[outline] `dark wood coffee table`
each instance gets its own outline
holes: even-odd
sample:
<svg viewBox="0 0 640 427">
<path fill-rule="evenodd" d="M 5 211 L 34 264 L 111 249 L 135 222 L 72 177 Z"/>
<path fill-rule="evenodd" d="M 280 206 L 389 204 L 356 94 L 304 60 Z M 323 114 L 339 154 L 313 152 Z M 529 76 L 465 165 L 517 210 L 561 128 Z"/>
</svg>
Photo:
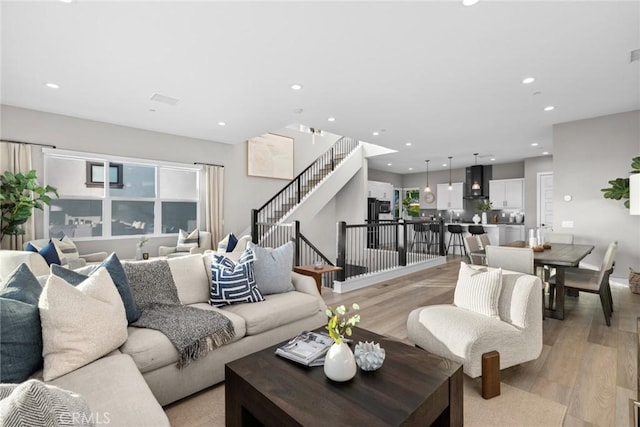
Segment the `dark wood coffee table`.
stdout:
<svg viewBox="0 0 640 427">
<path fill-rule="evenodd" d="M 354 341 L 378 341 L 387 353 L 383 366 L 377 371 L 367 372 L 359 370 L 353 379 L 344 383 L 336 383 L 325 377 L 322 367 L 308 368 L 274 355 L 276 345 L 227 364 L 225 370 L 226 426 L 250 425 L 297 426 L 351 425 L 356 426 L 442 425 L 463 426 L 463 379 L 462 366 L 457 363 L 356 327 L 354 331 Z"/>
</svg>

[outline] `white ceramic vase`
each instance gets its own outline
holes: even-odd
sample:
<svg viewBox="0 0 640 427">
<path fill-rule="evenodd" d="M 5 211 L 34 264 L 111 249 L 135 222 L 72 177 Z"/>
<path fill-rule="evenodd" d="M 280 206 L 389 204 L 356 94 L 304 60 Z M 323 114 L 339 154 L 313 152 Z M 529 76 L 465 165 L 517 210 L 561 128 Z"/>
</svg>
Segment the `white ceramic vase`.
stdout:
<svg viewBox="0 0 640 427">
<path fill-rule="evenodd" d="M 330 379 L 337 382 L 342 382 L 350 380 L 355 376 L 357 369 L 355 358 L 353 353 L 347 344 L 342 342 L 339 344 L 333 344 L 330 348 L 325 357 L 324 368 L 325 375 Z"/>
<path fill-rule="evenodd" d="M 139 260 L 138 261 L 143 259 L 142 250 L 142 248 L 141 247 L 137 247 L 136 250 L 135 260 Z"/>
<path fill-rule="evenodd" d="M 475 224 L 481 223 L 480 222 L 481 219 L 480 216 L 477 215 L 479 214 L 475 214 L 472 218 L 472 219 L 474 223 Z"/>
<path fill-rule="evenodd" d="M 487 224 L 487 214 L 486 212 L 482 212 L 482 224 Z"/>
</svg>

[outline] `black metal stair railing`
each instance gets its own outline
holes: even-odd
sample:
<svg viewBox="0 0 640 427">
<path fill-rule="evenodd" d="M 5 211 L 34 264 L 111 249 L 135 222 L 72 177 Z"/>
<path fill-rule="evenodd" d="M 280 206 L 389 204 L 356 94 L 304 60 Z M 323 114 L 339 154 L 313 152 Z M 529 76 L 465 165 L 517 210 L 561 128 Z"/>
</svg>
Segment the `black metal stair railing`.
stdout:
<svg viewBox="0 0 640 427">
<path fill-rule="evenodd" d="M 253 230 L 258 223 L 277 223 L 292 209 L 317 185 L 339 165 L 359 144 L 357 140 L 347 137 L 342 137 L 328 150 L 319 157 L 281 190 L 262 206 L 258 209 L 252 211 L 252 236 Z M 262 231 L 266 234 L 269 230 L 267 229 Z"/>
<path fill-rule="evenodd" d="M 337 274 L 337 280 L 343 281 L 349 278 L 409 265 L 422 262 L 445 255 L 444 234 L 444 221 L 403 221 L 378 221 L 361 224 L 347 224 L 343 222 L 338 223 L 337 257 L 336 265 L 342 268 Z"/>
</svg>

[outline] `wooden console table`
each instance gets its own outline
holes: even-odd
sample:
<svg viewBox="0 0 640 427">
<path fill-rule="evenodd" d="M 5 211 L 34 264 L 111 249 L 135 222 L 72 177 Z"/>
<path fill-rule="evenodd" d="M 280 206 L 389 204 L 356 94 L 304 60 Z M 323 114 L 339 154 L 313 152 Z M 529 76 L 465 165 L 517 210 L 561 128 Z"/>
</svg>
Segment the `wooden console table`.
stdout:
<svg viewBox="0 0 640 427">
<path fill-rule="evenodd" d="M 319 268 L 312 264 L 311 264 L 309 265 L 305 265 L 294 267 L 294 271 L 301 274 L 312 277 L 315 279 L 319 294 L 321 293 L 322 281 L 322 274 L 338 271 L 343 269 L 340 267 L 329 265 L 323 265 Z"/>
</svg>

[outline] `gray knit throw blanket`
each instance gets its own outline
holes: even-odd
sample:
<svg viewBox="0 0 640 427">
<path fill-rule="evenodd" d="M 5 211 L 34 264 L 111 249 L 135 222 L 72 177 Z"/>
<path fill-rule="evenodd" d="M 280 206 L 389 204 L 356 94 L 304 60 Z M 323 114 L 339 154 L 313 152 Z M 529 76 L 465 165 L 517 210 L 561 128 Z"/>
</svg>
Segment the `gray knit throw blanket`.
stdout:
<svg viewBox="0 0 640 427">
<path fill-rule="evenodd" d="M 141 317 L 130 326 L 159 330 L 166 336 L 179 352 L 178 367 L 182 368 L 210 351 L 227 343 L 236 335 L 232 322 L 226 317 L 219 313 L 181 305 L 168 262 L 164 260 L 153 260 L 144 262 L 122 263 L 128 279 L 136 305 L 141 311 Z"/>
</svg>

